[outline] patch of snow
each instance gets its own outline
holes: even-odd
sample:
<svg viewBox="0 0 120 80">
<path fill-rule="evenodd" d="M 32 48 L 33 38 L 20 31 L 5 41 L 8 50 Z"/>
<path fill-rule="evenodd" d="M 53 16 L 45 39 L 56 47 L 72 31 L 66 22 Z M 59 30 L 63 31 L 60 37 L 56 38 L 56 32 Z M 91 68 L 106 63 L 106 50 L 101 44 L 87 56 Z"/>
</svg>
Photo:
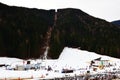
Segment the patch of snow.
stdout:
<svg viewBox="0 0 120 80">
<path fill-rule="evenodd" d="M 41 70 L 35 70 L 37 71 L 32 70 L 22 71 L 6 70 L 2 67 L 0 69 L 0 79 L 11 78 L 32 78 L 32 77 L 36 78 L 36 79 L 41 77 L 43 76 L 49 79 L 52 78 L 57 77 L 61 77 L 66 76 L 60 72 L 63 68 L 66 69 L 72 69 L 77 70 L 72 74 L 70 75 L 77 74 L 82 74 L 86 72 L 89 67 L 90 63 L 90 61 L 98 58 L 101 57 L 102 60 L 110 60 L 115 66 L 116 67 L 107 68 L 105 69 L 112 72 L 113 68 L 117 67 L 120 68 L 120 59 L 115 58 L 103 55 L 100 55 L 93 52 L 89 52 L 87 51 L 74 48 L 71 48 L 65 47 L 60 55 L 58 59 L 50 59 L 52 60 L 48 59 L 45 60 L 37 59 L 36 60 L 30 59 L 26 61 L 31 61 L 31 64 L 41 63 L 41 66 L 45 66 L 48 67 L 48 66 L 52 67 L 53 71 Z M 10 66 L 15 67 L 17 65 L 23 65 L 23 61 L 25 61 L 25 60 L 14 58 L 0 57 L 0 64 L 12 65 Z M 58 70 L 58 72 L 54 72 L 54 70 Z M 99 71 L 104 72 L 105 70 L 101 70 Z M 79 71 L 78 69 L 82 68 L 80 69 L 83 69 Z"/>
<path fill-rule="evenodd" d="M 17 62 L 23 62 L 23 60 L 22 59 L 14 58 L 2 57 L 0 57 L 0 64 L 5 64 L 9 65 L 13 64 Z"/>
<path fill-rule="evenodd" d="M 56 65 L 56 69 L 67 68 L 84 68 L 82 67 L 87 68 L 89 65 L 90 61 L 91 61 L 100 57 L 103 59 L 101 60 L 110 60 L 115 62 L 116 61 L 120 62 L 120 59 L 114 58 L 108 56 L 102 55 L 97 54 L 93 52 L 89 52 L 84 50 L 76 49 L 78 48 L 73 48 L 65 47 L 59 57 L 58 60 L 55 65 Z"/>
</svg>

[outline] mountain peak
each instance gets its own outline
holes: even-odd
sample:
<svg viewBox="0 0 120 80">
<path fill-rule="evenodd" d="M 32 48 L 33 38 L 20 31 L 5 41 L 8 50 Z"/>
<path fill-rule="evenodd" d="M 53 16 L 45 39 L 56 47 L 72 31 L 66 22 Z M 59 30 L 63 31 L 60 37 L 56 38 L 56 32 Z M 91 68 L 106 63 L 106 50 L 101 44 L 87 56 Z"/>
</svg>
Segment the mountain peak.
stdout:
<svg viewBox="0 0 120 80">
<path fill-rule="evenodd" d="M 118 26 L 120 26 L 120 20 L 115 20 L 117 21 L 113 21 L 112 23 Z"/>
</svg>

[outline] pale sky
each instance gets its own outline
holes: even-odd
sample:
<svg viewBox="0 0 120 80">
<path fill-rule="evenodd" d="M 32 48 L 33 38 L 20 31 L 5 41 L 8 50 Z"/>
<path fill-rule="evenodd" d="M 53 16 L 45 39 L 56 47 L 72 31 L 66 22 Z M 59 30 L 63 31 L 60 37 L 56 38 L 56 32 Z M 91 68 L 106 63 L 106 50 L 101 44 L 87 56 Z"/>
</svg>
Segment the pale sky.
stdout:
<svg viewBox="0 0 120 80">
<path fill-rule="evenodd" d="M 120 0 L 0 0 L 0 2 L 2 2 L 9 5 L 20 6 L 32 8 L 47 9 L 47 10 L 51 9 L 66 8 L 76 8 L 80 9 L 85 12 L 91 15 L 99 18 L 104 19 L 108 21 L 120 20 Z"/>
</svg>

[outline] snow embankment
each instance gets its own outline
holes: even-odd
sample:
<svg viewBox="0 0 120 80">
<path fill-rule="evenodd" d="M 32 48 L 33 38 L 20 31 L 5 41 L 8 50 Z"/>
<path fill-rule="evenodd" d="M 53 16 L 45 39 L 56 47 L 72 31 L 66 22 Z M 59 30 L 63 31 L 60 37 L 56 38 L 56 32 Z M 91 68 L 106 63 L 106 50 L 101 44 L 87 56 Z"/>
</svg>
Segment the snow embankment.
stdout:
<svg viewBox="0 0 120 80">
<path fill-rule="evenodd" d="M 65 47 L 61 54 L 60 55 L 56 64 L 54 64 L 58 66 L 55 68 L 60 68 L 58 69 L 63 68 L 67 68 L 65 67 L 69 68 L 67 67 L 72 68 L 87 68 L 89 65 L 91 60 L 92 61 L 93 60 L 101 57 L 102 60 L 110 60 L 114 62 L 118 61 L 119 63 L 120 61 L 120 59 L 115 58 L 103 55 L 100 55 L 93 52 L 89 52 L 84 50 L 82 50 L 75 48 L 71 48 Z"/>
</svg>

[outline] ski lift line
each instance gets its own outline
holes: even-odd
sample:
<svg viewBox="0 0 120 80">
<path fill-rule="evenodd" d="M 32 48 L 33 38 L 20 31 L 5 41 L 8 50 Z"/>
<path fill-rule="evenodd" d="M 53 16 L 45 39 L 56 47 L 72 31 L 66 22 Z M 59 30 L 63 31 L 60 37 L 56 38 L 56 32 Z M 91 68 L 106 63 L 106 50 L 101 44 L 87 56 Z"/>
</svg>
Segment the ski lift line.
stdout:
<svg viewBox="0 0 120 80">
<path fill-rule="evenodd" d="M 53 30 L 56 25 L 57 17 L 57 12 L 55 12 L 54 18 L 54 22 L 53 26 L 49 28 L 45 36 L 46 39 L 44 40 L 46 40 L 44 44 L 46 45 L 42 46 L 46 48 L 46 49 L 42 57 L 43 60 L 46 60 L 48 56 L 49 45 L 51 36 L 51 34 Z"/>
</svg>

